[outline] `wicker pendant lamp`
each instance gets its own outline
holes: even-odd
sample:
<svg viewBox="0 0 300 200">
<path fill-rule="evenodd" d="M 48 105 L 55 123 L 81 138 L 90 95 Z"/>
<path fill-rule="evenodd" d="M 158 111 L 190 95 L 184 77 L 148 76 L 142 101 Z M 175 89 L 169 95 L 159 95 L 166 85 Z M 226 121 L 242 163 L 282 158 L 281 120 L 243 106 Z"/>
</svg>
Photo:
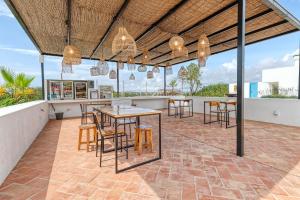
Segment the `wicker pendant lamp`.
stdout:
<svg viewBox="0 0 300 200">
<path fill-rule="evenodd" d="M 62 71 L 60 72 L 65 73 L 73 73 L 72 66 L 72 64 L 67 64 L 64 62 L 64 58 L 62 61 Z"/>
<path fill-rule="evenodd" d="M 184 66 L 182 66 L 178 72 L 178 78 L 181 79 L 185 79 L 186 78 L 188 73 Z"/>
<path fill-rule="evenodd" d="M 144 50 L 143 53 L 142 64 L 146 65 L 147 64 L 150 62 L 149 52 L 146 50 Z"/>
<path fill-rule="evenodd" d="M 139 71 L 137 72 L 146 72 L 147 70 L 147 66 L 143 64 L 139 66 L 137 70 Z"/>
<path fill-rule="evenodd" d="M 182 48 L 184 46 L 184 42 L 183 38 L 177 35 L 178 36 L 173 36 L 169 41 L 169 45 L 172 51 L 174 51 L 178 49 L 178 48 Z"/>
<path fill-rule="evenodd" d="M 129 80 L 135 80 L 135 77 L 133 73 L 132 72 L 129 78 Z"/>
<path fill-rule="evenodd" d="M 172 51 L 171 57 L 174 58 L 181 57 L 188 58 L 188 50 L 184 45 L 183 47 L 179 47 L 179 48 Z"/>
<path fill-rule="evenodd" d="M 168 61 L 166 64 L 166 75 L 172 75 L 173 73 L 172 66 Z"/>
<path fill-rule="evenodd" d="M 153 73 L 160 73 L 160 70 L 158 65 L 155 65 L 152 70 Z"/>
<path fill-rule="evenodd" d="M 93 67 L 91 67 L 90 70 L 90 75 L 93 76 L 99 76 L 100 74 L 99 68 L 95 66 Z"/>
<path fill-rule="evenodd" d="M 67 9 L 68 7 L 67 14 L 67 18 L 68 16 L 67 23 L 67 44 L 64 49 L 63 54 L 63 59 L 65 64 L 72 65 L 77 65 L 81 64 L 81 52 L 79 48 L 73 45 L 71 45 L 70 37 L 71 29 L 71 5 L 71 1 L 66 1 L 68 2 Z"/>
<path fill-rule="evenodd" d="M 210 50 L 210 46 L 209 41 L 206 35 L 204 34 L 203 34 L 199 37 L 198 44 L 198 54 L 197 52 L 198 59 L 198 63 L 200 67 L 204 67 L 206 65 L 206 61 L 208 57 L 211 53 Z"/>
<path fill-rule="evenodd" d="M 116 71 L 112 69 L 109 73 L 109 79 L 117 79 L 117 75 Z"/>
<path fill-rule="evenodd" d="M 119 60 L 117 63 L 117 67 L 119 70 L 123 70 L 124 68 L 124 63 L 123 62 Z"/>
<path fill-rule="evenodd" d="M 128 56 L 127 61 L 127 66 L 129 71 L 134 71 L 136 69 L 135 60 L 133 56 Z"/>
<path fill-rule="evenodd" d="M 121 52 L 126 55 L 129 56 L 135 56 L 137 50 L 136 43 L 131 35 L 127 32 L 126 28 L 122 26 L 123 27 L 119 27 L 119 29 L 118 33 L 114 38 L 112 42 L 112 53 L 115 55 Z"/>
<path fill-rule="evenodd" d="M 64 63 L 67 64 L 73 65 L 77 65 L 81 64 L 81 54 L 80 49 L 73 45 L 69 45 L 65 46 L 63 54 L 64 59 Z"/>
<path fill-rule="evenodd" d="M 106 62 L 104 57 L 103 54 L 103 47 L 102 50 L 101 54 L 100 59 L 97 64 L 97 66 L 99 69 L 99 71 L 100 75 L 105 76 L 109 73 L 109 66 L 107 62 Z"/>
<path fill-rule="evenodd" d="M 147 73 L 147 79 L 153 79 L 154 76 L 153 71 L 149 70 Z"/>
</svg>

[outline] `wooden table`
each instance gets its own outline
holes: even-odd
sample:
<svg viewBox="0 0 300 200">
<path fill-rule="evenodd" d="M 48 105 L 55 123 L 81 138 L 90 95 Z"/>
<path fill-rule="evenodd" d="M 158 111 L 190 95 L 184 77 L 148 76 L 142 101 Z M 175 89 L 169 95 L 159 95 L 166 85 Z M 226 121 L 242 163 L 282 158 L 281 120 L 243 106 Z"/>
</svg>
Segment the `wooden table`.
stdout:
<svg viewBox="0 0 300 200">
<path fill-rule="evenodd" d="M 108 106 L 100 108 L 95 107 L 94 110 L 100 112 L 101 118 L 101 128 L 104 128 L 104 124 L 103 121 L 104 115 L 109 115 L 112 119 L 114 124 L 115 132 L 117 132 L 117 119 L 137 117 L 136 118 L 136 122 L 138 127 L 140 124 L 140 118 L 141 116 L 145 116 L 158 115 L 159 116 L 158 121 L 159 119 L 159 153 L 158 157 L 138 163 L 122 169 L 118 169 L 118 138 L 116 133 L 115 136 L 115 149 L 114 147 L 115 155 L 115 172 L 117 173 L 131 169 L 151 162 L 161 159 L 161 116 L 162 112 L 158 110 L 154 110 L 145 108 L 141 108 L 133 106 L 125 106 L 120 105 L 116 106 Z"/>
<path fill-rule="evenodd" d="M 176 102 L 176 101 L 179 102 L 179 114 L 180 118 L 193 117 L 193 99 L 170 99 L 172 100 Z M 188 107 L 189 109 L 189 114 L 188 116 L 184 116 L 184 107 Z M 183 103 L 188 102 L 188 106 L 183 105 L 185 104 Z M 168 104 L 168 108 L 169 110 L 169 106 Z M 190 111 L 191 108 L 191 113 Z"/>
</svg>

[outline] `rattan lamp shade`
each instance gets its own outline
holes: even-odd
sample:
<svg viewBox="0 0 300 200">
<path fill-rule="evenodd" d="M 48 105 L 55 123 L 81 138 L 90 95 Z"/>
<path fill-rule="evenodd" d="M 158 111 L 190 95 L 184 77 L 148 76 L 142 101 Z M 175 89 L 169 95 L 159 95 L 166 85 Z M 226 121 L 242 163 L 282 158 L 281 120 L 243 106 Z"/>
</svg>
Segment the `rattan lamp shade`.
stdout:
<svg viewBox="0 0 300 200">
<path fill-rule="evenodd" d="M 133 73 L 132 72 L 129 78 L 129 80 L 135 80 L 135 77 Z"/>
<path fill-rule="evenodd" d="M 149 70 L 147 73 L 147 79 L 152 79 L 154 76 L 153 71 Z"/>
<path fill-rule="evenodd" d="M 67 64 L 64 62 L 64 58 L 62 61 L 62 71 L 60 72 L 65 73 L 73 73 L 72 66 L 71 64 Z"/>
<path fill-rule="evenodd" d="M 198 59 L 198 63 L 200 67 L 204 67 L 206 65 L 206 61 L 209 55 L 211 54 L 209 41 L 206 35 L 204 34 L 203 34 L 199 37 L 198 44 L 198 50 L 197 55 Z"/>
<path fill-rule="evenodd" d="M 147 70 L 147 66 L 143 64 L 139 66 L 137 70 L 139 71 L 137 72 L 146 72 Z"/>
<path fill-rule="evenodd" d="M 166 63 L 166 75 L 172 75 L 173 73 L 172 67 L 170 63 L 168 63 L 170 62 Z"/>
<path fill-rule="evenodd" d="M 188 50 L 184 45 L 183 47 L 179 47 L 179 48 L 172 51 L 172 58 L 176 58 L 181 57 L 188 58 Z"/>
<path fill-rule="evenodd" d="M 150 62 L 149 52 L 146 50 L 143 52 L 142 64 L 146 65 L 147 64 Z"/>
<path fill-rule="evenodd" d="M 160 71 L 159 66 L 155 65 L 152 70 L 153 73 L 160 73 Z"/>
<path fill-rule="evenodd" d="M 122 61 L 118 61 L 117 63 L 117 67 L 119 70 L 123 70 L 124 68 L 124 63 Z"/>
<path fill-rule="evenodd" d="M 99 69 L 99 75 L 103 75 L 104 76 L 108 74 L 109 72 L 109 68 L 108 63 L 104 60 L 100 59 L 97 65 L 97 66 Z"/>
<path fill-rule="evenodd" d="M 125 27 L 120 27 L 118 33 L 114 38 L 112 42 L 112 53 L 115 55 L 121 52 L 126 55 L 129 56 L 135 56 L 137 50 L 136 43 L 133 38 L 127 31 Z"/>
<path fill-rule="evenodd" d="M 129 71 L 134 71 L 136 69 L 135 60 L 133 56 L 128 56 L 127 62 L 127 66 Z"/>
<path fill-rule="evenodd" d="M 178 78 L 181 79 L 185 79 L 186 78 L 188 73 L 184 66 L 182 66 L 178 72 Z"/>
<path fill-rule="evenodd" d="M 99 68 L 95 66 L 93 67 L 91 67 L 90 70 L 90 75 L 93 76 L 99 76 L 100 74 Z"/>
<path fill-rule="evenodd" d="M 77 65 L 81 64 L 81 53 L 80 49 L 73 45 L 69 45 L 65 46 L 63 54 L 64 59 L 64 63 L 67 64 L 73 65 Z"/>
<path fill-rule="evenodd" d="M 116 71 L 112 69 L 109 73 L 109 79 L 117 79 L 117 75 Z"/>
<path fill-rule="evenodd" d="M 171 49 L 171 50 L 175 50 L 181 47 L 183 47 L 184 43 L 184 41 L 182 37 L 178 36 L 173 36 L 169 41 L 169 45 Z"/>
</svg>

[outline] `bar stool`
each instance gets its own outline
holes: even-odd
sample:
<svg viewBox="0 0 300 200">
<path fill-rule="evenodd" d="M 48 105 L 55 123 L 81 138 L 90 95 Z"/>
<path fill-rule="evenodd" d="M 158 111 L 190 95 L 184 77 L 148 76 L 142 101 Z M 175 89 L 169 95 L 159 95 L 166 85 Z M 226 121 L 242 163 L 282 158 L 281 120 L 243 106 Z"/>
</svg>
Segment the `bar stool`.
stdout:
<svg viewBox="0 0 300 200">
<path fill-rule="evenodd" d="M 169 99 L 168 102 L 168 116 L 175 116 L 176 117 L 178 115 L 179 105 L 176 105 L 175 100 L 171 99 Z M 174 115 L 170 114 L 171 109 L 174 109 Z"/>
<path fill-rule="evenodd" d="M 154 146 L 153 143 L 153 135 L 152 126 L 143 125 L 139 125 L 141 126 L 136 127 L 135 136 L 135 141 L 134 148 L 136 152 L 137 150 L 139 155 L 140 155 L 144 146 L 146 148 L 149 149 L 149 146 L 152 153 L 153 151 Z M 144 134 L 144 138 L 145 142 L 143 145 L 143 132 Z"/>
<path fill-rule="evenodd" d="M 92 143 L 96 142 L 96 136 L 97 132 L 96 129 L 96 125 L 94 124 L 84 124 L 79 126 L 79 132 L 78 147 L 78 151 L 80 150 L 81 144 L 85 144 L 87 145 L 87 149 L 86 149 L 88 153 L 89 149 L 90 143 Z M 85 130 L 87 134 L 86 137 L 86 141 L 82 141 L 82 136 L 84 132 L 83 131 Z M 93 139 L 91 142 L 90 139 L 90 130 L 93 130 Z"/>
</svg>

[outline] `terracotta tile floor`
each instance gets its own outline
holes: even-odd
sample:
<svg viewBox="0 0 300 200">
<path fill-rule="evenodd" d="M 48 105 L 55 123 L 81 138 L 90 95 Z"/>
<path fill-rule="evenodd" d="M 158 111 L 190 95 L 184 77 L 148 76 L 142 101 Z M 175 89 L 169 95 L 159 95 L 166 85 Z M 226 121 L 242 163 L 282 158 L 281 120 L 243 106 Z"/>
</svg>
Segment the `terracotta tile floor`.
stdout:
<svg viewBox="0 0 300 200">
<path fill-rule="evenodd" d="M 219 124 L 203 125 L 202 115 L 196 115 L 192 118 L 175 119 L 164 114 L 162 120 L 162 133 L 163 159 L 120 174 L 114 174 L 114 153 L 104 154 L 103 168 L 98 167 L 99 159 L 95 157 L 95 151 L 86 152 L 83 146 L 81 151 L 77 151 L 77 144 L 79 119 L 68 119 L 61 121 L 50 121 L 2 185 L 0 189 L 0 199 L 119 199 L 220 199 L 263 199 L 282 200 L 300 199 L 300 162 L 300 129 L 298 128 L 255 122 L 246 122 L 245 140 L 246 156 L 241 158 L 234 155 L 235 143 L 235 128 L 228 129 L 220 128 Z M 154 153 L 145 152 L 138 157 L 131 148 L 129 153 L 130 159 L 126 160 L 124 156 L 119 159 L 122 167 L 157 154 L 157 148 Z M 156 132 L 157 117 L 142 118 L 142 122 L 153 124 Z M 125 154 L 120 152 L 120 156 Z"/>
</svg>

